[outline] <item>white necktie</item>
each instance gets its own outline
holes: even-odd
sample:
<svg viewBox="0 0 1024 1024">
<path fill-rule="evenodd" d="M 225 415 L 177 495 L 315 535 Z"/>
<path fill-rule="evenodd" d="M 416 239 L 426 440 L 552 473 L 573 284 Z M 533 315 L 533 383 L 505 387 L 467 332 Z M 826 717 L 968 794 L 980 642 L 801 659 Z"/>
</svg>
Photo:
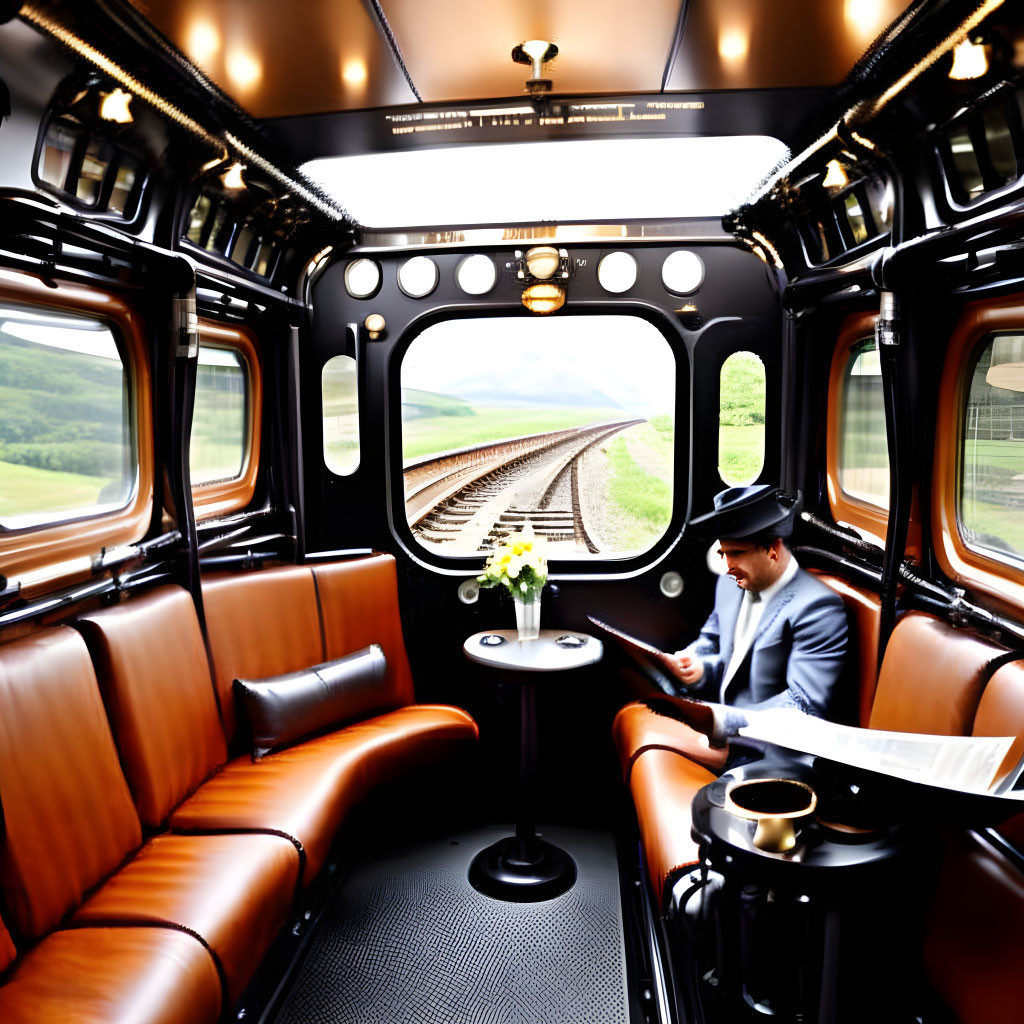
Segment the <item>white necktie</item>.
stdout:
<svg viewBox="0 0 1024 1024">
<path fill-rule="evenodd" d="M 734 633 L 733 651 L 722 680 L 720 698 L 724 704 L 726 688 L 745 657 L 752 643 L 760 616 L 761 594 L 748 591 L 744 595 L 737 617 Z"/>
</svg>

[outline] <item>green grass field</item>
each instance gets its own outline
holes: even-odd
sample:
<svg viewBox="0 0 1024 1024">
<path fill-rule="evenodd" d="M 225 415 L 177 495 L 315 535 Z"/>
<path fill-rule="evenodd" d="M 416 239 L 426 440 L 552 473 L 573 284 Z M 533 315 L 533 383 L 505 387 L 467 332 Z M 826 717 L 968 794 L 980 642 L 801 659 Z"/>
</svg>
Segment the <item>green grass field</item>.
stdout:
<svg viewBox="0 0 1024 1024">
<path fill-rule="evenodd" d="M 0 461 L 0 518 L 32 513 L 61 512 L 95 505 L 104 486 L 112 481 L 106 478 L 54 471 Z"/>
<path fill-rule="evenodd" d="M 580 426 L 599 421 L 622 418 L 622 411 L 596 408 L 532 409 L 493 407 L 479 407 L 475 416 L 451 416 L 445 415 L 408 419 L 403 424 L 403 459 L 409 459 L 464 447 L 498 441 L 508 438 Z"/>
<path fill-rule="evenodd" d="M 760 473 L 764 463 L 765 428 L 763 423 L 740 426 L 721 425 L 719 429 L 719 472 L 724 481 L 733 486 L 746 484 L 755 480 Z"/>
<path fill-rule="evenodd" d="M 618 436 L 606 447 L 611 474 L 608 484 L 607 499 L 611 506 L 621 513 L 619 529 L 606 539 L 617 552 L 645 551 L 663 535 L 671 518 L 673 497 L 671 483 L 638 464 L 631 454 L 624 437 Z M 660 449 L 668 453 L 664 469 L 666 476 L 671 477 L 671 428 L 659 430 L 648 423 L 630 429 L 630 434 L 656 452 Z"/>
</svg>

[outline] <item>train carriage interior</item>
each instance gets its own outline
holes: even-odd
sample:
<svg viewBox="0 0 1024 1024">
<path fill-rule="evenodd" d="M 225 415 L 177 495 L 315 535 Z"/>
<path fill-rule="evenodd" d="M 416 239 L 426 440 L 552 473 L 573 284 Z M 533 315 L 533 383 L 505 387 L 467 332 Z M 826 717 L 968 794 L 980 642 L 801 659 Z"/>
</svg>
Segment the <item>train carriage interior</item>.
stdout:
<svg viewBox="0 0 1024 1024">
<path fill-rule="evenodd" d="M 1024 96 L 1024 7 L 1015 0 L 526 0 L 311 0 L 291 5 L 258 0 L 0 0 L 0 1021 L 97 1024 L 377 1024 L 732 1024 L 739 1021 L 1012 1024 L 1024 1018 L 1024 824 L 1017 773 L 1024 760 Z M 976 750 L 998 750 L 985 783 L 969 794 L 926 771 L 913 781 L 793 741 L 690 745 L 695 712 L 655 652 L 683 649 L 709 617 L 726 558 L 696 522 L 724 489 L 757 485 L 800 495 L 789 550 L 844 608 L 849 639 L 829 717 L 851 737 L 938 737 L 958 772 Z"/>
</svg>

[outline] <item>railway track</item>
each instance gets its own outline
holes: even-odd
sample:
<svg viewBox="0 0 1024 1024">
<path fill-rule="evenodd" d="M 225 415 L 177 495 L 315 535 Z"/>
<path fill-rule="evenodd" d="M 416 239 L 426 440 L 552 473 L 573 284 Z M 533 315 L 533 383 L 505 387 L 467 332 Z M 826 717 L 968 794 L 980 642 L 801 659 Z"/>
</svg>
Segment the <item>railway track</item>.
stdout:
<svg viewBox="0 0 1024 1024">
<path fill-rule="evenodd" d="M 545 539 L 550 557 L 563 557 L 584 552 L 596 554 L 600 548 L 586 522 L 581 492 L 586 452 L 619 432 L 644 420 L 634 418 L 536 435 L 444 454 L 406 467 L 407 514 L 414 534 L 424 543 L 446 548 L 449 554 L 487 552 L 530 522 L 536 535 Z"/>
</svg>

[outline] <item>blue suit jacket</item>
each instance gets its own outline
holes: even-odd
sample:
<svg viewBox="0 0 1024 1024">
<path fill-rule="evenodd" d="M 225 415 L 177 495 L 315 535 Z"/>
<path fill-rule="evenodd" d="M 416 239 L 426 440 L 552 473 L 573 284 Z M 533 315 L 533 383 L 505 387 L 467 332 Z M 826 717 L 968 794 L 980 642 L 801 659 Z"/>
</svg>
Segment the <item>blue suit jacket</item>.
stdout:
<svg viewBox="0 0 1024 1024">
<path fill-rule="evenodd" d="M 835 688 L 844 668 L 848 632 L 844 605 L 836 593 L 801 568 L 796 574 L 766 605 L 748 653 L 730 681 L 725 694 L 725 703 L 740 707 L 795 707 L 809 714 L 828 717 L 833 701 Z M 722 677 L 731 659 L 736 619 L 744 593 L 730 576 L 721 576 L 716 585 L 715 606 L 698 638 L 682 652 L 699 658 L 705 663 L 704 677 L 695 685 L 681 688 L 682 693 L 715 702 L 719 701 Z"/>
</svg>

